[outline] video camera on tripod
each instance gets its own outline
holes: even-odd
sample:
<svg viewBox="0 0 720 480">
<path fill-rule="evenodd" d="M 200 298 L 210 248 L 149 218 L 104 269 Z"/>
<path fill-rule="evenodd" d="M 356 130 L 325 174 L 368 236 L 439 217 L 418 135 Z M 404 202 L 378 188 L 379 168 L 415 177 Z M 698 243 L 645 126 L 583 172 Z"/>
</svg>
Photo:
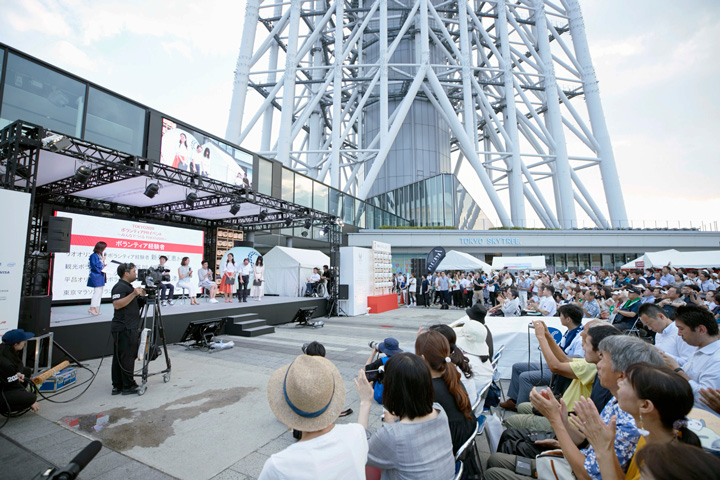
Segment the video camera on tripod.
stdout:
<svg viewBox="0 0 720 480">
<path fill-rule="evenodd" d="M 142 284 L 148 295 L 155 293 L 159 284 L 163 282 L 170 282 L 171 278 L 169 274 L 170 270 L 164 267 L 159 266 L 155 267 L 151 267 L 137 270 L 137 278 Z"/>
</svg>

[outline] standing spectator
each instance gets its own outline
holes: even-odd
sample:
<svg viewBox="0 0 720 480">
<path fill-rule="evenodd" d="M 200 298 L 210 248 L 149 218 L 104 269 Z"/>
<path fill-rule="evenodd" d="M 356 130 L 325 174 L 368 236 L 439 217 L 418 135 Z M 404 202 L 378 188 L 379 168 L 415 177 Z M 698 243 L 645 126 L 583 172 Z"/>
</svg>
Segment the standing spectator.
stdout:
<svg viewBox="0 0 720 480">
<path fill-rule="evenodd" d="M 440 272 L 438 279 L 437 287 L 440 294 L 441 302 L 441 308 L 445 309 L 449 307 L 450 299 L 449 290 L 450 282 L 448 278 L 444 272 Z"/>
<path fill-rule="evenodd" d="M 453 278 L 451 283 L 453 302 L 453 306 L 456 308 L 461 308 L 462 304 L 462 291 L 460 275 L 456 273 Z"/>
<path fill-rule="evenodd" d="M 219 303 L 215 298 L 218 290 L 218 287 L 213 278 L 213 272 L 209 269 L 209 265 L 207 260 L 203 260 L 201 264 L 201 268 L 198 272 L 199 286 L 203 288 L 208 291 L 209 297 L 209 303 Z"/>
<path fill-rule="evenodd" d="M 253 268 L 253 280 L 252 295 L 258 302 L 262 299 L 264 292 L 264 261 L 262 256 L 259 256 L 256 260 L 255 266 Z"/>
<path fill-rule="evenodd" d="M 499 287 L 498 275 L 494 274 L 488 275 L 488 280 L 486 289 L 489 294 L 489 305 L 494 307 L 497 303 L 497 291 Z"/>
<path fill-rule="evenodd" d="M 178 269 L 178 277 L 179 279 L 176 286 L 181 290 L 187 289 L 190 300 L 192 305 L 200 305 L 196 298 L 197 289 L 192 279 L 193 272 L 191 267 L 189 265 L 189 257 L 182 257 L 181 265 Z"/>
<path fill-rule="evenodd" d="M 472 301 L 473 305 L 478 302 L 482 301 L 484 284 L 482 280 L 479 272 L 474 274 L 472 282 L 473 292 L 473 299 Z"/>
<path fill-rule="evenodd" d="M 425 308 L 429 308 L 429 298 L 430 282 L 426 276 L 427 275 L 422 275 L 420 285 L 420 296 L 422 303 Z"/>
<path fill-rule="evenodd" d="M 408 285 L 408 307 L 412 306 L 416 306 L 416 302 L 417 280 L 413 271 L 409 274 Z"/>
<path fill-rule="evenodd" d="M 89 258 L 89 262 L 90 274 L 87 282 L 87 286 L 93 288 L 93 293 L 90 306 L 88 312 L 95 316 L 100 315 L 99 308 L 101 302 L 103 290 L 106 283 L 106 276 L 102 271 L 105 266 L 105 261 L 106 257 L 104 251 L 107 246 L 106 242 L 101 242 L 96 243 L 92 253 Z"/>
<path fill-rule="evenodd" d="M 225 265 L 224 267 L 222 280 L 219 289 L 220 292 L 224 294 L 225 303 L 232 303 L 232 290 L 236 280 L 236 273 L 237 271 L 234 260 L 234 256 L 232 253 L 228 253 Z"/>
</svg>

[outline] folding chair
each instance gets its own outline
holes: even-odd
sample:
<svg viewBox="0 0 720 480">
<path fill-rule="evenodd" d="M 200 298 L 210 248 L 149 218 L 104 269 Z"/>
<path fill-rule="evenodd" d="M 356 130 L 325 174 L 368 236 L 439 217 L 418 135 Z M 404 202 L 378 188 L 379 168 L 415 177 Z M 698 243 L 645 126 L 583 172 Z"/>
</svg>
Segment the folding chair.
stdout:
<svg viewBox="0 0 720 480">
<path fill-rule="evenodd" d="M 496 382 L 501 391 L 501 396 L 504 402 L 505 400 L 505 396 L 503 388 L 501 383 L 500 376 L 498 368 L 499 362 L 502 357 L 503 352 L 505 348 L 505 345 L 501 345 L 497 352 L 496 351 L 491 363 L 493 370 L 493 382 Z"/>
<path fill-rule="evenodd" d="M 479 430 L 479 425 L 477 422 L 473 432 L 468 439 L 458 450 L 455 456 L 456 466 L 460 461 L 462 466 L 468 460 L 475 464 L 477 471 L 483 471 L 477 460 L 477 455 L 474 447 L 477 434 Z M 462 468 L 461 466 L 459 475 L 456 471 L 456 479 L 459 479 L 462 474 Z M 468 454 L 471 457 L 468 459 Z"/>
<path fill-rule="evenodd" d="M 456 472 L 454 478 L 454 480 L 460 480 L 462 477 L 464 470 L 464 466 L 463 462 L 459 461 L 456 461 Z"/>
</svg>

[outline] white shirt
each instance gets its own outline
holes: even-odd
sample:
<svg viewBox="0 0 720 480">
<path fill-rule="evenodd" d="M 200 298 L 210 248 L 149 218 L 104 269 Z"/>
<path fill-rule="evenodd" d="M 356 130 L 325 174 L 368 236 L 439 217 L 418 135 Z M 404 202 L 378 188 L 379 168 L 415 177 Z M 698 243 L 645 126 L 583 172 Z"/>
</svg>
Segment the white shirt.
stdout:
<svg viewBox="0 0 720 480">
<path fill-rule="evenodd" d="M 417 280 L 413 277 L 411 277 L 408 282 L 408 288 L 409 292 L 413 293 L 417 292 L 416 291 Z"/>
<path fill-rule="evenodd" d="M 249 264 L 251 263 L 245 264 L 243 262 L 239 268 L 240 274 L 243 276 L 249 276 L 252 272 L 252 265 Z"/>
<path fill-rule="evenodd" d="M 702 388 L 720 388 L 720 348 L 720 339 L 700 349 L 697 349 L 682 368 L 691 380 L 689 382 L 695 396 L 695 401 L 694 406 L 706 410 L 711 411 L 709 407 L 701 401 L 701 397 L 698 391 Z"/>
<path fill-rule="evenodd" d="M 538 306 L 539 310 L 549 312 L 543 316 L 555 316 L 557 310 L 557 306 L 554 299 L 552 297 L 545 296 L 540 299 Z"/>
<path fill-rule="evenodd" d="M 365 480 L 365 466 L 368 454 L 368 443 L 365 430 L 360 424 L 335 425 L 331 431 L 319 437 L 310 440 L 297 442 L 284 450 L 272 455 L 265 463 L 258 480 L 332 480 L 336 479 Z"/>
<path fill-rule="evenodd" d="M 225 266 L 224 272 L 229 274 L 233 276 L 235 275 L 237 270 L 236 265 L 230 262 L 227 262 Z"/>
<path fill-rule="evenodd" d="M 580 331 L 575 336 L 566 350 L 565 349 L 565 354 L 569 357 L 584 357 L 584 350 L 582 346 L 582 336 Z"/>
<path fill-rule="evenodd" d="M 319 282 L 321 278 L 319 274 L 316 273 L 312 273 L 310 277 L 310 283 L 315 283 Z"/>
<path fill-rule="evenodd" d="M 675 322 L 671 322 L 662 332 L 656 333 L 655 340 L 655 346 L 676 360 L 680 366 L 683 366 L 693 354 L 697 348 L 686 343 L 678 334 L 678 330 Z"/>
</svg>

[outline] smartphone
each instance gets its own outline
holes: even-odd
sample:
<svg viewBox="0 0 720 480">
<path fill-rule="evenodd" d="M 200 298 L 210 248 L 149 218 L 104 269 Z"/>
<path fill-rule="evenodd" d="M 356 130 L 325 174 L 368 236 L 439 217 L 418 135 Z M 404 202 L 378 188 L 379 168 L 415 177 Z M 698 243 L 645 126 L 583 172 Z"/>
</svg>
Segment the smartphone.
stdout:
<svg viewBox="0 0 720 480">
<path fill-rule="evenodd" d="M 518 456 L 516 456 L 515 471 L 518 474 L 530 477 L 532 477 L 531 459 L 526 458 Z"/>
</svg>

